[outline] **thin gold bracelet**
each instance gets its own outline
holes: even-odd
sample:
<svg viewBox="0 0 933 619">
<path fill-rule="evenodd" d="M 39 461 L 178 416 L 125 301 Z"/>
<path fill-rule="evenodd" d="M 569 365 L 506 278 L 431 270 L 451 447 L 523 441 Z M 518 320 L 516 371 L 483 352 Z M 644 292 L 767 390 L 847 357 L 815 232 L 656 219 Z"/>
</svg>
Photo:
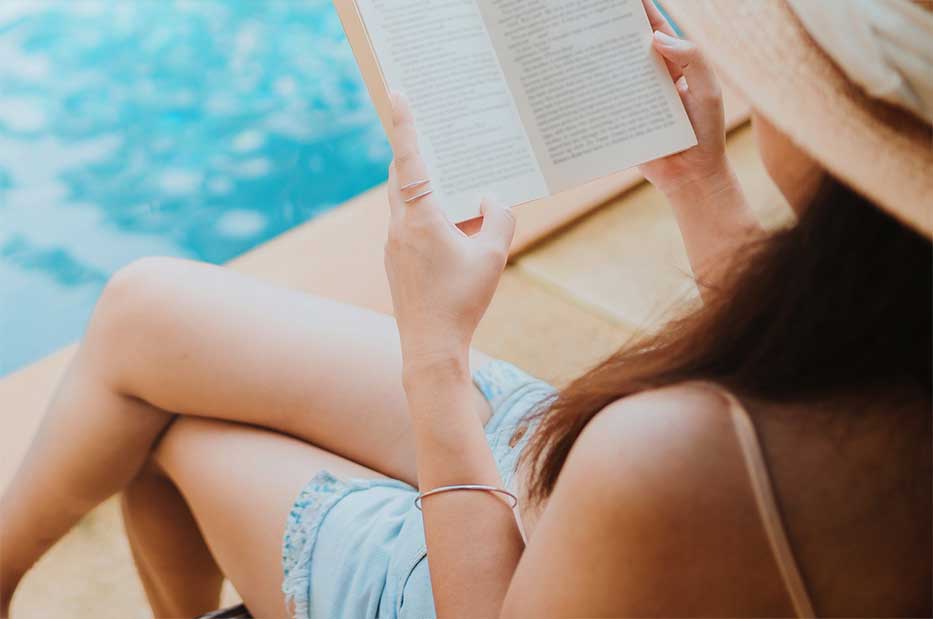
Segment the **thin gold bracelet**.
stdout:
<svg viewBox="0 0 933 619">
<path fill-rule="evenodd" d="M 455 485 L 445 486 L 426 491 L 418 494 L 414 501 L 415 507 L 421 511 L 422 507 L 421 503 L 423 498 L 442 493 L 454 491 L 480 491 L 501 494 L 508 497 L 511 503 L 510 508 L 515 509 L 518 504 L 518 499 L 516 495 L 502 488 L 487 485 L 469 484 Z"/>
</svg>

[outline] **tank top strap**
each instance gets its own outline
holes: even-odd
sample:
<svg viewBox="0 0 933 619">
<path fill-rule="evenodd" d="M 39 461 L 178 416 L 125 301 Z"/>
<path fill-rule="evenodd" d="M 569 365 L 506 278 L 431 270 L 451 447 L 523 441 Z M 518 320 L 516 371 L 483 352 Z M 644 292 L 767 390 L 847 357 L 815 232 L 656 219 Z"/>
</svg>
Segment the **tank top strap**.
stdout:
<svg viewBox="0 0 933 619">
<path fill-rule="evenodd" d="M 744 406 L 731 392 L 714 383 L 706 382 L 705 384 L 724 396 L 728 403 L 735 431 L 749 475 L 760 516 L 774 556 L 797 617 L 808 618 L 815 617 L 814 608 L 786 533 L 773 490 L 770 477 L 754 424 Z"/>
</svg>

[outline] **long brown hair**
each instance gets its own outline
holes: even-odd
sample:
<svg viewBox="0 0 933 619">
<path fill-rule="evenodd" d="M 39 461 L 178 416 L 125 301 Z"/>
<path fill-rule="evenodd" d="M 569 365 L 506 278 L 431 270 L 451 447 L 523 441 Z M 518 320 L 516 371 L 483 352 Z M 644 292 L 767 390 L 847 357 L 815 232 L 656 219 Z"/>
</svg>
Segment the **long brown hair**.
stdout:
<svg viewBox="0 0 933 619">
<path fill-rule="evenodd" d="M 929 400 L 933 370 L 931 335 L 933 287 L 933 249 L 931 242 L 887 216 L 861 196 L 833 179 L 828 178 L 796 225 L 750 243 L 735 257 L 718 290 L 706 290 L 704 307 L 673 321 L 657 333 L 635 341 L 566 387 L 538 416 L 540 424 L 522 458 L 531 469 L 530 495 L 539 500 L 550 494 L 571 448 L 589 421 L 609 403 L 635 393 L 691 380 L 712 380 L 744 396 L 770 401 L 798 401 L 865 388 L 915 391 Z"/>
</svg>

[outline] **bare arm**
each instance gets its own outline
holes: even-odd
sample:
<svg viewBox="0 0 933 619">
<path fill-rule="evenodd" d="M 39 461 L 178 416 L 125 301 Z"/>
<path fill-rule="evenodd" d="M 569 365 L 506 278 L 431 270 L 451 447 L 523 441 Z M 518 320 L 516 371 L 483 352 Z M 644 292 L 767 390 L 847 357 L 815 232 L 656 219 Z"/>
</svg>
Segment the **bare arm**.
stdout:
<svg viewBox="0 0 933 619">
<path fill-rule="evenodd" d="M 497 495 L 483 492 L 450 492 L 428 497 L 423 502 L 425 534 L 430 556 L 429 564 L 436 609 L 439 617 L 497 617 L 524 546 L 514 515 L 508 504 Z M 429 369 L 412 371 L 406 378 L 406 389 L 415 426 L 419 484 L 422 491 L 454 484 L 480 484 L 502 487 L 503 483 L 475 412 L 468 404 L 475 391 L 467 367 L 460 361 L 451 361 Z"/>
<path fill-rule="evenodd" d="M 761 231 L 759 224 L 752 212 L 737 177 L 726 161 L 720 172 L 702 181 L 680 187 L 676 190 L 666 194 L 675 214 L 684 242 L 693 272 L 700 286 L 701 294 L 708 286 L 714 286 L 726 272 L 731 259 L 735 253 L 748 239 Z"/>
<path fill-rule="evenodd" d="M 651 24 L 655 31 L 653 45 L 665 60 L 697 135 L 698 145 L 688 150 L 642 165 L 641 170 L 648 180 L 665 194 L 673 207 L 684 241 L 693 271 L 701 285 L 701 294 L 706 286 L 714 286 L 724 272 L 734 251 L 760 229 L 725 153 L 725 125 L 722 96 L 718 81 L 712 68 L 697 47 L 689 41 L 677 38 L 671 27 L 650 0 L 642 0 Z"/>
<path fill-rule="evenodd" d="M 431 194 L 406 203 L 431 185 L 418 184 L 416 189 L 405 188 L 428 178 L 426 167 L 419 153 L 414 120 L 405 100 L 395 96 L 395 125 L 392 138 L 395 160 L 391 169 L 388 188 L 391 210 L 389 236 L 386 248 L 386 265 L 401 342 L 404 366 L 403 379 L 415 435 L 419 487 L 423 491 L 459 484 L 503 485 L 475 408 L 476 391 L 469 373 L 469 344 L 476 327 L 492 297 L 506 262 L 515 222 L 509 210 L 484 202 L 482 228 L 471 238 L 450 224 Z M 437 494 L 423 500 L 423 516 L 435 604 L 439 617 L 497 617 L 524 545 L 510 504 L 497 495 L 472 490 Z"/>
<path fill-rule="evenodd" d="M 416 437 L 419 485 L 422 491 L 455 484 L 502 485 L 482 428 L 469 403 L 474 396 L 468 369 L 468 351 L 472 335 L 491 299 L 506 260 L 515 222 L 508 210 L 484 202 L 482 230 L 470 238 L 448 222 L 434 196 L 424 195 L 428 170 L 420 156 L 414 120 L 405 101 L 396 97 L 392 142 L 395 158 L 389 177 L 391 216 L 385 263 L 402 344 L 405 386 Z M 528 562 L 522 557 L 523 544 L 515 517 L 500 497 L 477 492 L 454 492 L 431 496 L 424 501 L 424 520 L 435 605 L 441 617 L 499 617 L 508 591 L 509 599 L 552 600 L 558 593 L 557 574 L 548 591 L 513 593 L 509 589 L 518 563 L 542 566 L 558 536 L 572 533 L 554 524 L 556 533 L 537 543 L 543 556 Z M 720 119 L 709 124 L 690 116 L 698 130 L 705 127 L 709 136 L 699 136 L 701 146 L 643 167 L 648 178 L 670 196 L 677 211 L 695 270 L 704 271 L 737 235 L 747 208 L 734 177 L 725 162 L 722 111 L 718 91 L 702 87 L 716 81 L 691 80 L 691 93 L 683 94 L 689 111 L 701 109 Z M 603 536 L 588 538 L 595 546 L 582 548 L 567 570 L 580 570 L 581 585 L 576 595 L 562 600 L 577 616 L 596 608 L 582 599 L 613 577 L 611 570 L 597 573 L 585 564 L 598 556 L 600 539 L 609 542 L 611 517 L 601 520 Z M 548 616 L 541 605 L 536 613 L 525 607 L 511 616 Z M 572 513 L 584 519 L 588 509 L 599 507 L 584 501 Z M 569 521 L 560 526 L 573 527 L 577 524 Z"/>
</svg>

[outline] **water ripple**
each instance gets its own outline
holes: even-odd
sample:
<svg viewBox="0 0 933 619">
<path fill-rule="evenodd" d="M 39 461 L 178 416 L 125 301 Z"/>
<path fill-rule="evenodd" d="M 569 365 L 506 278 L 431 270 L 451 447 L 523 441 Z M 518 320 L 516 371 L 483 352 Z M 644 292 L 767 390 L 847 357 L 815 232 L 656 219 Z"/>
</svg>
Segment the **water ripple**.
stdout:
<svg viewBox="0 0 933 619">
<path fill-rule="evenodd" d="M 105 279 L 114 269 L 135 257 L 157 252 L 223 262 L 382 181 L 390 154 L 330 0 L 257 2 L 250 0 L 183 0 L 151 2 L 6 0 L 0 4 L 0 329 L 0 376 L 77 337 Z M 69 328 L 48 328 L 51 320 Z"/>
</svg>

